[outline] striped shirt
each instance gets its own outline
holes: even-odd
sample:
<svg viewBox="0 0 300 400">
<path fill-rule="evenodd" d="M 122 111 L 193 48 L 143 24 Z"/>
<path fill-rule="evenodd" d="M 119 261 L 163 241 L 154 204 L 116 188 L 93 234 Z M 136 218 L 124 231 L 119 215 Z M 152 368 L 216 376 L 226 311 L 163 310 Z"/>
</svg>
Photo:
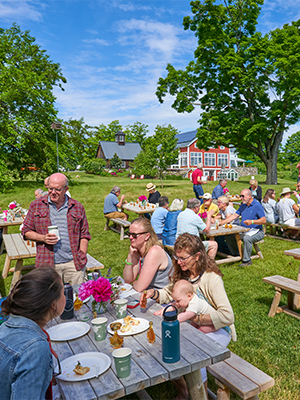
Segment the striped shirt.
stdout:
<svg viewBox="0 0 300 400">
<path fill-rule="evenodd" d="M 198 235 L 199 237 L 199 230 L 203 230 L 206 228 L 206 224 L 203 221 L 200 216 L 196 214 L 193 210 L 186 208 L 185 210 L 178 215 L 177 222 L 177 229 L 176 238 L 180 235 L 184 233 L 188 233 L 194 235 Z"/>
</svg>

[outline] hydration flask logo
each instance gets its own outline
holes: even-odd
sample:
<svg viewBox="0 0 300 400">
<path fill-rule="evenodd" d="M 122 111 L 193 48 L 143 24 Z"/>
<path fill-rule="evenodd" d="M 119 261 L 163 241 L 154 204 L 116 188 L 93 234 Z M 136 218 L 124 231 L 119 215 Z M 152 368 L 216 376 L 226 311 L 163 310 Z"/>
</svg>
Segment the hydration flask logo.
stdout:
<svg viewBox="0 0 300 400">
<path fill-rule="evenodd" d="M 170 330 L 166 330 L 165 333 L 165 338 L 170 338 L 171 340 L 171 334 Z"/>
</svg>

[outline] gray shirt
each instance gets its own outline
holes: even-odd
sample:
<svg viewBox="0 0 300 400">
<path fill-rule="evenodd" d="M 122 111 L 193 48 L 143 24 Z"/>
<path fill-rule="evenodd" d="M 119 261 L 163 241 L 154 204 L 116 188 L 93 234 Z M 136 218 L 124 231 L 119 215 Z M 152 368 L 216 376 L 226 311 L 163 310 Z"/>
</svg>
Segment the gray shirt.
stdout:
<svg viewBox="0 0 300 400">
<path fill-rule="evenodd" d="M 293 205 L 295 204 L 294 200 L 293 200 L 289 198 L 282 198 L 278 203 L 277 205 L 279 217 L 279 221 L 282 225 L 286 221 L 292 218 L 295 218 L 295 213 L 293 209 Z"/>
<path fill-rule="evenodd" d="M 233 206 L 229 205 L 228 205 L 226 209 L 224 211 L 220 209 L 219 212 L 220 215 L 222 220 L 226 219 L 226 218 L 229 214 L 231 215 L 236 213 L 236 211 Z M 231 222 L 236 225 L 240 225 L 240 221 L 238 216 L 234 221 Z"/>
<path fill-rule="evenodd" d="M 169 276 L 170 272 L 173 268 L 173 264 L 171 259 L 169 255 L 165 252 L 166 255 L 168 259 L 168 263 L 167 267 L 163 270 L 157 270 L 152 280 L 147 289 L 153 288 L 156 289 L 161 289 L 165 287 L 169 284 Z M 140 258 L 140 261 L 141 269 L 143 268 L 144 258 Z"/>
<path fill-rule="evenodd" d="M 51 224 L 57 226 L 59 231 L 60 239 L 53 247 L 54 253 L 54 263 L 57 264 L 66 263 L 73 260 L 73 257 L 71 249 L 69 237 L 67 220 L 68 204 L 68 196 L 65 195 L 65 201 L 61 208 L 57 210 L 55 203 L 51 202 L 50 197 L 48 197 L 49 206 L 50 214 Z"/>
<path fill-rule="evenodd" d="M 267 223 L 276 223 L 278 220 L 278 210 L 277 203 L 274 199 L 270 199 L 269 197 L 268 202 L 264 203 L 262 199 L 261 203 L 263 207 L 265 212 L 266 218 Z"/>
</svg>

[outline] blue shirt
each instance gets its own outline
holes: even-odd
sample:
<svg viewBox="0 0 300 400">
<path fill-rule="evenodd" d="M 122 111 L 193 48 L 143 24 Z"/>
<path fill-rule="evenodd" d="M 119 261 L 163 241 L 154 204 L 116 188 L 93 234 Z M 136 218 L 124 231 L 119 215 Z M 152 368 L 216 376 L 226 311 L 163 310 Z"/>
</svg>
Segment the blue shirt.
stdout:
<svg viewBox="0 0 300 400">
<path fill-rule="evenodd" d="M 223 189 L 221 185 L 219 183 L 213 190 L 212 194 L 212 198 L 214 199 L 218 199 L 219 197 L 224 195 Z"/>
<path fill-rule="evenodd" d="M 158 207 L 153 213 L 151 219 L 151 224 L 156 234 L 162 234 L 165 222 L 166 217 L 168 213 L 168 210 L 162 207 Z"/>
<path fill-rule="evenodd" d="M 0 385 L 1 390 L 0 395 L 1 399 L 21 400 L 45 399 L 45 394 L 52 378 L 53 368 L 52 356 L 46 334 L 42 330 L 34 321 L 20 316 L 10 315 L 9 319 L 0 326 L 0 358 L 1 362 Z"/>
<path fill-rule="evenodd" d="M 73 260 L 73 256 L 70 243 L 68 228 L 67 216 L 68 210 L 68 196 L 65 195 L 65 201 L 61 208 L 57 209 L 56 205 L 50 199 L 50 197 L 48 197 L 51 224 L 57 226 L 59 231 L 60 239 L 53 247 L 54 255 L 54 264 L 58 264 L 65 263 L 69 262 Z"/>
<path fill-rule="evenodd" d="M 174 245 L 176 239 L 177 225 L 177 218 L 180 213 L 181 213 L 181 209 L 177 211 L 169 211 L 166 218 L 162 236 L 162 241 L 163 245 Z"/>
<path fill-rule="evenodd" d="M 254 199 L 253 200 L 252 202 L 248 207 L 247 204 L 242 204 L 236 212 L 237 214 L 241 216 L 241 226 L 254 228 L 258 229 L 262 229 L 262 225 L 252 224 L 254 225 L 248 226 L 243 222 L 246 220 L 256 220 L 265 217 L 265 213 L 261 203 Z"/>
<path fill-rule="evenodd" d="M 111 193 L 107 195 L 104 202 L 104 207 L 103 211 L 105 215 L 106 214 L 118 211 L 117 205 L 119 202 L 118 198 L 115 193 Z"/>
</svg>

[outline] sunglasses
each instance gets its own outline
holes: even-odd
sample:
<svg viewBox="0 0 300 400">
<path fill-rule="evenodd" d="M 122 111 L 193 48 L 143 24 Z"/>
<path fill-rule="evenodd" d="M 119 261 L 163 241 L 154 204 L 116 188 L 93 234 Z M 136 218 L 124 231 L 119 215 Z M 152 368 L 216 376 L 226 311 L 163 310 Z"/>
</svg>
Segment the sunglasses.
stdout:
<svg viewBox="0 0 300 400">
<path fill-rule="evenodd" d="M 130 237 L 131 236 L 135 239 L 140 235 L 148 233 L 149 232 L 145 232 L 137 233 L 129 232 L 126 234 Z"/>
</svg>

